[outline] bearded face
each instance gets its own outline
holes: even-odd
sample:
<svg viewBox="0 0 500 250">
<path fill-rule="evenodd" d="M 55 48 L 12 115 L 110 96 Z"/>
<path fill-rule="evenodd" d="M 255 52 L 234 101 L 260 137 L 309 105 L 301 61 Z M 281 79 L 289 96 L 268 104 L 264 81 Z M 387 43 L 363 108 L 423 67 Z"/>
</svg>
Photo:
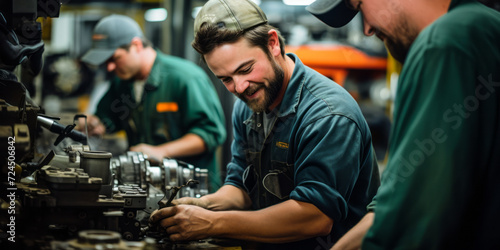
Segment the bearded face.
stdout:
<svg viewBox="0 0 500 250">
<path fill-rule="evenodd" d="M 246 103 L 254 112 L 263 112 L 271 106 L 278 96 L 281 89 L 283 85 L 284 77 L 284 70 L 271 58 L 271 64 L 273 69 L 274 75 L 267 84 L 267 86 L 265 82 L 257 83 L 253 83 L 244 93 L 240 94 L 236 94 L 236 96 Z M 255 93 L 261 89 L 265 92 L 262 98 L 249 99 L 247 96 L 251 96 Z"/>
</svg>

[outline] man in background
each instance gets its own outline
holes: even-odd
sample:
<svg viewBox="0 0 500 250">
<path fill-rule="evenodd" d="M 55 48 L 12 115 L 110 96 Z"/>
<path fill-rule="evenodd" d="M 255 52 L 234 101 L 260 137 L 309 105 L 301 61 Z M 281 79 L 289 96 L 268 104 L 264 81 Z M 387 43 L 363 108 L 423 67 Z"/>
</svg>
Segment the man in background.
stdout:
<svg viewBox="0 0 500 250">
<path fill-rule="evenodd" d="M 145 38 L 139 25 L 129 17 L 121 15 L 110 15 L 99 21 L 93 32 L 93 47 L 81 58 L 83 62 L 93 65 L 105 65 L 107 71 L 113 72 L 115 76 L 111 81 L 109 89 L 99 102 L 95 115 L 88 118 L 89 136 L 126 130 L 130 150 L 142 152 L 155 161 L 160 161 L 165 157 L 174 158 L 209 170 L 210 190 L 217 190 L 221 182 L 220 170 L 217 165 L 215 149 L 225 141 L 226 133 L 224 126 L 224 117 L 218 96 L 207 74 L 198 66 L 188 60 L 166 55 L 152 47 L 152 43 Z"/>
<path fill-rule="evenodd" d="M 372 211 L 352 230 L 335 245 L 334 249 L 352 249 L 359 248 L 364 237 L 362 249 L 499 249 L 500 244 L 497 238 L 500 233 L 500 154 L 500 19 L 500 13 L 473 0 L 428 0 L 410 1 L 388 0 L 317 0 L 306 9 L 330 26 L 341 27 L 350 21 L 358 11 L 362 13 L 365 36 L 375 35 L 383 40 L 392 56 L 404 64 L 398 84 L 390 143 L 388 163 L 376 199 L 370 207 Z"/>
</svg>

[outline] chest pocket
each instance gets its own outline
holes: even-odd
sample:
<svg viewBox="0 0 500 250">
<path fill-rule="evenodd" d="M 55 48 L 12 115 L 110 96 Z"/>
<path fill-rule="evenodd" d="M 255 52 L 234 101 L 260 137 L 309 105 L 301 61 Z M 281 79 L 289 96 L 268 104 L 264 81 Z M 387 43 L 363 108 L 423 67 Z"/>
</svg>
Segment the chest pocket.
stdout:
<svg viewBox="0 0 500 250">
<path fill-rule="evenodd" d="M 289 195 L 294 188 L 293 175 L 294 169 L 294 165 L 283 162 L 269 159 L 262 161 L 262 153 L 258 152 L 247 152 L 247 161 L 248 165 L 243 174 L 243 183 L 252 201 L 252 207 L 255 209 L 261 209 L 281 202 L 284 200 L 288 199 Z"/>
<path fill-rule="evenodd" d="M 167 115 L 163 113 L 159 113 L 155 112 L 155 114 L 154 112 L 149 120 L 149 133 L 151 133 L 152 140 L 155 142 L 164 142 L 171 141 L 172 137 L 170 132 L 171 126 Z"/>
<path fill-rule="evenodd" d="M 262 181 L 263 187 L 265 190 L 281 200 L 288 199 L 290 192 L 294 189 L 293 176 L 293 164 L 288 164 L 284 162 L 273 161 L 271 162 L 272 168 L 263 178 Z"/>
</svg>

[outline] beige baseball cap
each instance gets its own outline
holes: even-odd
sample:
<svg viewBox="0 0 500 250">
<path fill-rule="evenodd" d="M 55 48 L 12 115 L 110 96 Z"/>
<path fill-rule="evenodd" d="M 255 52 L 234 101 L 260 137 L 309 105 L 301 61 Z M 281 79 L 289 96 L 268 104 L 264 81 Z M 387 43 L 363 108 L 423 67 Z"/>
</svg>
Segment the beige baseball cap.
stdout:
<svg viewBox="0 0 500 250">
<path fill-rule="evenodd" d="M 203 7 L 195 18 L 194 25 L 194 34 L 196 34 L 204 23 L 208 23 L 215 24 L 222 28 L 232 29 L 240 31 L 243 31 L 248 29 L 268 22 L 266 15 L 260 8 L 259 6 L 250 0 L 209 0 Z"/>
</svg>

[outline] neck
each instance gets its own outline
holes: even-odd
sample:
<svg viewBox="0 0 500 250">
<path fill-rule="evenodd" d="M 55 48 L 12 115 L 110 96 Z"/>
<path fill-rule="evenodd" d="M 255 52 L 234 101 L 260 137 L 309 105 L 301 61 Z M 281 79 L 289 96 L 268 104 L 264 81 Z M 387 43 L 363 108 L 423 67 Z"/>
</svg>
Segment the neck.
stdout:
<svg viewBox="0 0 500 250">
<path fill-rule="evenodd" d="M 139 73 L 139 77 L 137 77 L 137 80 L 145 80 L 149 75 L 152 69 L 157 54 L 155 50 L 151 47 L 146 47 L 148 48 L 144 48 L 142 56 L 143 64 Z"/>
<path fill-rule="evenodd" d="M 425 0 L 415 3 L 412 1 L 407 1 L 412 3 L 411 4 L 408 9 L 410 9 L 412 19 L 415 20 L 416 27 L 419 32 L 426 28 L 427 26 L 431 24 L 443 15 L 446 14 L 450 6 L 451 0 Z"/>
<path fill-rule="evenodd" d="M 291 58 L 286 55 L 285 54 L 284 59 L 280 59 L 278 62 L 279 66 L 283 68 L 284 74 L 283 84 L 281 89 L 276 100 L 273 104 L 269 106 L 268 111 L 271 111 L 280 104 L 286 91 L 289 82 L 293 73 L 294 67 L 295 67 L 295 63 Z"/>
</svg>

